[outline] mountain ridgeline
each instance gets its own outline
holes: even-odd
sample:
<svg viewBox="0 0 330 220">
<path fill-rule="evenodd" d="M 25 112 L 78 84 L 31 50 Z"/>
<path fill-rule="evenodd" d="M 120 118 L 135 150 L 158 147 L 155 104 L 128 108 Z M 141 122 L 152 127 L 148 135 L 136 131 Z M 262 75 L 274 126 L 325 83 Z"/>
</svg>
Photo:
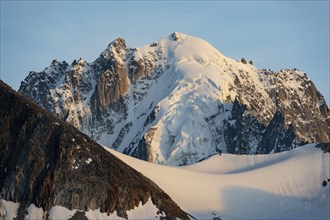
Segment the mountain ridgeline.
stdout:
<svg viewBox="0 0 330 220">
<path fill-rule="evenodd" d="M 31 72 L 21 84 L 19 92 L 100 143 L 124 153 L 138 158 L 161 164 L 178 165 L 191 164 L 218 152 L 225 152 L 237 154 L 265 154 L 289 150 L 306 143 L 317 142 L 329 142 L 330 112 L 325 100 L 305 73 L 295 69 L 286 69 L 276 72 L 266 69 L 259 69 L 244 59 L 237 61 L 224 56 L 204 40 L 177 32 L 169 36 L 140 48 L 128 48 L 123 38 L 119 38 L 110 43 L 94 62 L 89 63 L 81 59 L 70 64 L 54 60 L 51 65 L 41 72 Z"/>
<path fill-rule="evenodd" d="M 16 92 L 0 81 L 0 122 L 1 126 L 0 143 L 0 218 L 6 217 L 6 209 L 2 204 L 2 200 L 9 201 L 19 204 L 17 212 L 17 219 L 24 219 L 32 211 L 29 207 L 33 204 L 37 207 L 42 209 L 42 216 L 32 218 L 48 219 L 52 213 L 52 208 L 59 206 L 72 210 L 81 210 L 76 212 L 76 219 L 87 219 L 84 213 L 90 210 L 98 210 L 102 213 L 111 213 L 116 212 L 119 217 L 127 218 L 127 212 L 150 200 L 159 212 L 154 215 L 163 218 L 175 218 L 188 219 L 187 214 L 178 207 L 165 192 L 150 180 L 130 167 L 72 126 L 62 121 Z M 9 208 L 7 212 L 11 212 Z"/>
</svg>

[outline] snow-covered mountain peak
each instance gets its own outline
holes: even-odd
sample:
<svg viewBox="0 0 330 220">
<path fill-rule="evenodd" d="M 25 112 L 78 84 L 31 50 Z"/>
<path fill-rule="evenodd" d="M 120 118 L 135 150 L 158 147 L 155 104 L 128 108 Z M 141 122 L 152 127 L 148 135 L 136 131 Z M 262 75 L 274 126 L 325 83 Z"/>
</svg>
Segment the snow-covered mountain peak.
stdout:
<svg viewBox="0 0 330 220">
<path fill-rule="evenodd" d="M 126 48 L 127 46 L 126 47 L 126 42 L 124 38 L 123 38 L 120 37 L 116 39 L 110 42 L 107 48 L 113 48 L 111 47 L 120 48 Z"/>
<path fill-rule="evenodd" d="M 87 62 L 81 58 L 80 58 L 77 63 L 80 65 L 85 65 Z"/>
<path fill-rule="evenodd" d="M 64 65 L 68 66 L 66 65 L 68 65 L 66 61 L 60 61 L 56 59 L 52 61 L 50 65 L 50 66 L 55 67 L 60 67 Z"/>
<path fill-rule="evenodd" d="M 216 60 L 218 60 L 224 57 L 219 53 L 220 52 L 207 42 L 202 39 L 195 37 L 189 35 L 179 34 L 179 39 L 175 48 L 175 54 L 177 58 L 186 58 L 193 57 L 200 58 L 205 57 L 209 59 Z"/>
<path fill-rule="evenodd" d="M 45 68 L 44 72 L 51 75 L 52 74 L 55 72 L 63 70 L 66 70 L 69 65 L 66 61 L 60 61 L 56 59 L 54 60 L 53 60 L 49 66 Z"/>
<path fill-rule="evenodd" d="M 122 38 L 117 38 L 117 39 L 109 43 L 108 47 L 100 54 L 100 57 L 106 59 L 111 58 L 116 55 L 117 56 L 122 57 L 125 53 L 127 49 L 128 49 L 126 45 L 126 41 Z"/>
<path fill-rule="evenodd" d="M 175 32 L 174 32 L 168 37 L 171 41 L 172 40 L 176 41 L 184 39 L 188 37 L 188 35 L 177 31 Z"/>
<path fill-rule="evenodd" d="M 161 39 L 148 46 L 153 47 L 159 46 L 167 48 L 172 54 L 174 58 L 178 61 L 186 59 L 188 60 L 193 59 L 197 61 L 204 58 L 210 59 L 214 61 L 219 60 L 224 57 L 220 52 L 207 42 L 202 39 L 189 35 L 178 32 L 175 32 L 167 38 Z M 158 46 L 157 44 L 158 41 Z"/>
<path fill-rule="evenodd" d="M 72 124 L 102 144 L 136 157 L 158 163 L 177 165 L 193 163 L 219 151 L 240 154 L 279 152 L 299 146 L 303 142 L 329 142 L 328 129 L 330 125 L 329 110 L 324 100 L 306 74 L 296 69 L 284 69 L 279 72 L 256 68 L 252 62 L 243 58 L 239 61 L 224 56 L 214 47 L 204 40 L 178 32 L 175 32 L 169 36 L 142 47 L 133 49 L 126 46 L 125 40 L 121 38 L 112 41 L 109 45 L 93 63 L 79 61 L 70 65 L 58 64 L 51 68 L 51 77 L 44 77 L 46 71 L 30 74 L 22 84 L 19 91 Z"/>
</svg>

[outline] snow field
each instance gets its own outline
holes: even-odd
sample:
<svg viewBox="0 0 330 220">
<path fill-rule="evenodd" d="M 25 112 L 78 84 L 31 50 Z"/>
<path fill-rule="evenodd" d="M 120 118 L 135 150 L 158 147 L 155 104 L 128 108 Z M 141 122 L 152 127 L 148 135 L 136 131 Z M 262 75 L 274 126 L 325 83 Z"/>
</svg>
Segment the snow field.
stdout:
<svg viewBox="0 0 330 220">
<path fill-rule="evenodd" d="M 315 148 L 313 143 L 291 151 L 268 155 L 231 155 L 227 154 L 217 155 L 194 165 L 179 167 L 173 167 L 158 165 L 135 159 L 106 148 L 108 150 L 126 163 L 154 181 L 185 211 L 197 218 L 203 219 L 218 215 L 223 219 L 268 219 L 272 218 L 301 219 L 319 218 L 329 219 L 330 195 L 330 186 L 324 187 L 320 183 L 330 177 L 330 155 Z"/>
<path fill-rule="evenodd" d="M 158 210 L 156 206 L 152 202 L 150 197 L 149 200 L 144 205 L 140 202 L 139 206 L 131 210 L 127 211 L 128 219 L 159 219 L 164 214 L 157 214 Z M 20 205 L 20 204 L 4 200 L 0 200 L 0 219 L 11 220 L 17 217 L 17 211 Z M 64 207 L 59 206 L 55 206 L 50 209 L 49 215 L 49 220 L 60 220 L 69 219 L 74 216 L 77 211 L 83 212 L 80 210 L 70 210 Z M 85 211 L 85 215 L 88 219 L 92 220 L 96 219 L 101 220 L 123 220 L 124 218 L 119 217 L 115 211 L 109 215 L 106 213 L 101 213 L 99 208 L 95 210 L 90 210 L 86 212 Z M 27 220 L 43 219 L 43 216 L 47 213 L 44 213 L 42 208 L 39 208 L 32 204 L 26 210 L 27 214 L 24 219 Z"/>
</svg>

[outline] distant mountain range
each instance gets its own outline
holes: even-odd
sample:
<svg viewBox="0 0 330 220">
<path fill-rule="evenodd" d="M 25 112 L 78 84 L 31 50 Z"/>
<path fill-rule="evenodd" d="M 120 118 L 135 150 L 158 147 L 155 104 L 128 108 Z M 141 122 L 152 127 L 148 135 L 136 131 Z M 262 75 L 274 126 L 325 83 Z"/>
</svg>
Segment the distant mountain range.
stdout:
<svg viewBox="0 0 330 220">
<path fill-rule="evenodd" d="M 19 92 L 35 102 L 64 121 L 68 122 L 99 143 L 129 155 L 159 164 L 178 165 L 191 164 L 218 153 L 249 154 L 266 154 L 290 150 L 306 143 L 321 142 L 329 142 L 330 111 L 323 97 L 306 74 L 296 69 L 286 69 L 276 72 L 266 69 L 258 69 L 248 59 L 234 60 L 226 57 L 204 40 L 181 33 L 176 32 L 167 37 L 140 48 L 128 48 L 124 39 L 119 38 L 110 43 L 95 61 L 90 63 L 80 59 L 70 64 L 55 60 L 43 72 L 31 72 L 21 84 Z"/>
</svg>

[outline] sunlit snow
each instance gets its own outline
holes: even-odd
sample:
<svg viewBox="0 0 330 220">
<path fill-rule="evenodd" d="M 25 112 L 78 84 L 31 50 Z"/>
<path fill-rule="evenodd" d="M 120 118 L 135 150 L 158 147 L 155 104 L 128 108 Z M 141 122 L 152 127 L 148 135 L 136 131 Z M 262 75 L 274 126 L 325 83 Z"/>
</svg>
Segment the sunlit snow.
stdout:
<svg viewBox="0 0 330 220">
<path fill-rule="evenodd" d="M 291 218 L 298 219 L 329 219 L 330 195 L 330 184 L 324 188 L 321 183 L 330 177 L 330 154 L 317 149 L 311 144 L 291 151 L 268 155 L 232 155 L 228 154 L 216 155 L 204 161 L 193 165 L 181 167 L 171 167 L 154 164 L 132 158 L 112 150 L 109 151 L 140 172 L 154 181 L 185 211 L 198 218 L 204 219 L 219 215 L 223 219 L 287 219 Z"/>
</svg>

